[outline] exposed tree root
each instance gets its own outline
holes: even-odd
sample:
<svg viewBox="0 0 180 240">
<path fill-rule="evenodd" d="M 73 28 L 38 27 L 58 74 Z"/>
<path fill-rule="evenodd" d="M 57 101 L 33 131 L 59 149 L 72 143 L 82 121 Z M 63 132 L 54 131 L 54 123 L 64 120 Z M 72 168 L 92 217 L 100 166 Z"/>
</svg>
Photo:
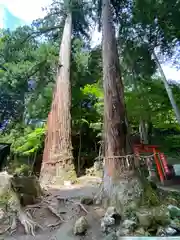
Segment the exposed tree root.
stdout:
<svg viewBox="0 0 180 240">
<path fill-rule="evenodd" d="M 6 233 L 10 230 L 11 227 L 9 225 L 4 231 L 0 231 L 0 235 L 2 235 Z"/>
<path fill-rule="evenodd" d="M 18 219 L 23 226 L 24 226 L 25 232 L 26 234 L 30 234 L 34 236 L 35 236 L 35 232 L 36 228 L 39 228 L 43 230 L 43 227 L 39 225 L 39 224 L 32 220 L 30 213 L 26 212 L 25 214 L 25 212 L 21 210 L 21 211 L 18 212 Z"/>
<path fill-rule="evenodd" d="M 54 223 L 44 226 L 51 229 L 55 228 L 67 220 L 62 217 L 61 213 L 67 213 L 67 211 L 59 212 L 59 204 L 62 205 L 66 208 L 78 209 L 78 211 L 82 211 L 88 214 L 89 212 L 79 200 L 77 201 L 73 199 L 65 198 L 60 197 L 59 195 L 55 195 L 49 196 L 49 194 L 41 200 L 41 202 L 37 204 L 30 203 L 30 205 L 24 204 L 22 207 L 21 202 L 21 195 L 23 192 L 19 193 L 17 187 L 16 189 L 17 183 L 16 186 L 12 185 L 12 181 L 13 176 L 11 176 L 7 173 L 0 173 L 0 195 L 5 197 L 4 205 L 4 209 L 7 203 L 7 210 L 6 208 L 7 213 L 10 213 L 10 222 L 8 227 L 4 226 L 3 232 L 0 234 L 6 234 L 4 233 L 12 234 L 16 231 L 19 224 L 23 226 L 26 234 L 30 234 L 35 236 L 35 232 L 38 228 L 44 231 L 44 229 L 40 224 L 33 220 L 32 216 L 36 217 L 35 211 L 39 210 L 41 212 L 48 209 L 58 220 Z"/>
<path fill-rule="evenodd" d="M 6 209 L 12 213 L 12 221 L 11 226 L 7 229 L 4 231 L 6 232 L 10 230 L 11 234 L 12 233 L 17 230 L 17 219 L 25 229 L 26 234 L 32 234 L 34 237 L 36 228 L 44 229 L 39 225 L 39 224 L 33 221 L 31 216 L 29 212 L 25 212 L 22 207 L 21 204 L 20 199 L 20 195 L 14 183 L 19 181 L 19 179 L 18 178 L 14 179 L 14 177 L 6 172 L 0 172 L 0 195 L 1 197 L 6 196 L 6 201 L 4 202 L 5 206 L 7 204 L 9 209 Z"/>
<path fill-rule="evenodd" d="M 83 205 L 84 204 L 82 204 L 79 202 L 75 202 L 75 201 L 71 199 L 67 201 L 74 203 L 72 204 L 78 205 L 87 215 L 89 213 Z"/>
<path fill-rule="evenodd" d="M 16 222 L 17 218 L 15 214 L 14 214 L 12 218 L 12 222 L 10 228 L 10 234 L 12 234 L 16 231 L 17 225 L 17 220 Z"/>
<path fill-rule="evenodd" d="M 65 202 L 63 203 L 70 202 L 74 204 L 74 205 L 78 205 L 80 208 L 81 209 L 87 214 L 89 213 L 86 209 L 81 202 L 76 202 L 75 200 L 71 199 L 62 198 L 58 196 L 56 196 L 58 200 Z"/>
<path fill-rule="evenodd" d="M 59 218 L 61 222 L 65 222 L 65 221 L 61 216 L 53 207 L 49 205 L 48 207 L 47 205 L 48 210 L 52 213 L 58 218 Z"/>
<path fill-rule="evenodd" d="M 62 221 L 58 221 L 58 222 L 54 224 L 50 224 L 49 223 L 48 228 L 53 229 L 60 225 L 61 223 L 62 225 Z"/>
</svg>

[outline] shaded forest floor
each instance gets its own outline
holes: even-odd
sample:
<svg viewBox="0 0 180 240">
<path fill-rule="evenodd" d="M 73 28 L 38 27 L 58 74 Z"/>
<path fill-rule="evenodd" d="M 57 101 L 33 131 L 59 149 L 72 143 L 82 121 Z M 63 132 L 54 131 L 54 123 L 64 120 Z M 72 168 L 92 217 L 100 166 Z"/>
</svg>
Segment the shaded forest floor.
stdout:
<svg viewBox="0 0 180 240">
<path fill-rule="evenodd" d="M 65 186 L 49 186 L 48 191 L 48 195 L 44 201 L 49 202 L 54 209 L 56 209 L 62 218 L 61 223 L 54 227 L 59 221 L 60 220 L 47 209 L 48 208 L 43 207 L 43 203 L 36 207 L 32 207 L 31 213 L 34 220 L 40 224 L 44 229 L 37 231 L 35 237 L 24 234 L 24 230 L 19 226 L 18 231 L 10 236 L 5 236 L 1 239 L 8 240 L 30 240 L 34 239 L 41 240 L 53 240 L 57 239 L 68 240 L 76 239 L 95 240 L 99 240 L 104 239 L 100 230 L 100 220 L 104 214 L 104 210 L 101 206 L 93 205 L 79 205 L 80 199 L 85 197 L 93 199 L 94 195 L 99 191 L 99 187 L 101 180 L 100 178 L 86 176 L 79 179 L 79 184 L 75 185 Z M 74 235 L 73 231 L 73 227 L 77 219 L 81 216 L 85 216 L 85 214 L 88 221 L 89 228 L 85 236 L 78 237 Z M 81 207 L 85 206 L 85 210 Z"/>
<path fill-rule="evenodd" d="M 16 232 L 11 235 L 1 236 L 0 235 L 0 239 L 7 240 L 74 240 L 101 240 L 105 237 L 101 229 L 101 220 L 105 213 L 105 210 L 101 206 L 93 204 L 80 204 L 82 199 L 93 199 L 94 197 L 100 190 L 101 179 L 97 177 L 84 176 L 84 177 L 79 178 L 79 184 L 64 186 L 48 186 L 47 192 L 47 196 L 42 200 L 42 202 L 36 205 L 29 206 L 29 211 L 35 221 L 44 228 L 36 231 L 36 236 L 25 235 L 24 230 L 20 224 L 19 224 Z M 86 216 L 87 221 L 89 226 L 87 231 L 85 235 L 81 236 L 75 236 L 73 232 L 73 228 L 75 223 L 81 216 Z M 162 189 L 167 190 L 167 195 L 169 195 L 171 191 L 180 191 L 180 186 L 173 187 L 175 186 L 163 187 L 161 186 Z M 59 214 L 60 218 L 47 209 L 47 204 L 55 209 L 58 214 Z M 129 239 L 124 237 L 120 239 Z M 151 239 L 155 239 L 158 237 L 154 237 Z"/>
</svg>

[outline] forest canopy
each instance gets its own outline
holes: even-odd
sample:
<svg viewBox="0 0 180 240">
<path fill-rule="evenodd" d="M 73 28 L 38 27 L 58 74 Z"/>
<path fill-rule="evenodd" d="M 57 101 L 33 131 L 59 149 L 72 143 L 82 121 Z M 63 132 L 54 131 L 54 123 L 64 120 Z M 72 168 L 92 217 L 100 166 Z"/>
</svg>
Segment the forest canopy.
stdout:
<svg viewBox="0 0 180 240">
<path fill-rule="evenodd" d="M 158 66 L 153 56 L 153 52 L 156 51 L 160 64 L 162 59 L 173 61 L 173 68 L 178 66 L 180 32 L 178 23 L 180 7 L 180 1 L 170 2 L 166 0 L 162 1 L 126 0 L 122 1 L 111 1 L 114 10 L 113 15 L 117 33 L 118 48 L 120 55 L 120 64 L 125 94 L 125 101 L 131 135 L 139 135 L 139 125 L 143 121 L 147 131 L 149 143 L 160 145 L 164 152 L 170 155 L 175 154 L 179 151 L 180 137 L 180 127 L 162 80 L 162 76 L 159 72 Z M 51 107 L 58 65 L 59 45 L 61 41 L 66 15 L 67 6 L 60 1 L 54 0 L 50 7 L 46 9 L 46 16 L 42 19 L 37 19 L 29 26 L 18 27 L 14 32 L 7 29 L 1 29 L 0 38 L 0 142 L 12 143 L 11 150 L 13 159 L 21 159 L 25 162 L 43 153 L 47 118 Z M 76 161 L 80 153 L 81 159 L 88 159 L 90 165 L 98 154 L 100 143 L 103 133 L 103 115 L 104 99 L 102 76 L 102 65 L 101 46 L 97 45 L 92 48 L 90 25 L 98 26 L 101 30 L 101 25 L 99 20 L 100 12 L 99 2 L 82 1 L 79 5 L 74 1 L 72 5 L 72 32 L 71 69 L 70 76 L 71 80 L 72 100 L 71 110 L 72 122 L 72 135 L 73 153 Z M 178 82 L 170 81 L 169 85 L 174 97 L 177 108 L 180 108 L 180 86 Z M 82 146 L 79 154 L 80 140 Z"/>
</svg>

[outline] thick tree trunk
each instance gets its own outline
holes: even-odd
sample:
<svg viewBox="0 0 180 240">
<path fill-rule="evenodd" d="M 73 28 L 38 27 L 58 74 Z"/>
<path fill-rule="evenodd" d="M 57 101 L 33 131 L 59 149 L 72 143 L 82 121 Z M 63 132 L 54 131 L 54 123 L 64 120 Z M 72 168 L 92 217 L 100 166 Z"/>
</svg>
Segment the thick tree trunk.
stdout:
<svg viewBox="0 0 180 240">
<path fill-rule="evenodd" d="M 105 158 L 104 181 L 104 193 L 107 198 L 111 199 L 111 204 L 115 204 L 119 208 L 120 212 L 124 206 L 132 200 L 137 199 L 139 195 L 141 187 L 138 178 L 136 178 L 134 170 L 131 167 L 131 172 L 123 160 L 127 158 L 121 157 L 126 155 L 127 125 L 126 112 L 124 100 L 124 90 L 122 81 L 121 77 L 118 53 L 115 36 L 115 29 L 112 20 L 112 15 L 111 8 L 109 0 L 103 0 L 102 5 L 102 20 L 103 62 L 103 71 L 104 93 L 104 130 Z M 125 169 L 123 168 L 125 165 Z"/>
<path fill-rule="evenodd" d="M 176 116 L 176 118 L 179 124 L 180 124 L 180 111 L 177 106 L 174 98 L 173 95 L 171 88 L 169 85 L 163 70 L 157 56 L 156 55 L 156 54 L 153 50 L 152 54 L 154 58 L 156 63 L 161 75 L 162 79 L 164 85 L 169 98 L 171 104 Z"/>
<path fill-rule="evenodd" d="M 73 165 L 72 145 L 71 138 L 71 116 L 70 112 L 71 104 L 71 97 L 70 74 L 70 67 L 71 45 L 72 21 L 72 16 L 70 12 L 66 19 L 62 40 L 60 48 L 59 59 L 59 66 L 57 72 L 57 81 L 51 111 L 48 118 L 47 129 L 47 139 L 46 139 L 43 157 L 43 162 L 41 172 L 41 181 L 45 183 L 46 181 L 55 182 L 61 182 L 65 180 L 70 179 L 75 173 Z"/>
</svg>

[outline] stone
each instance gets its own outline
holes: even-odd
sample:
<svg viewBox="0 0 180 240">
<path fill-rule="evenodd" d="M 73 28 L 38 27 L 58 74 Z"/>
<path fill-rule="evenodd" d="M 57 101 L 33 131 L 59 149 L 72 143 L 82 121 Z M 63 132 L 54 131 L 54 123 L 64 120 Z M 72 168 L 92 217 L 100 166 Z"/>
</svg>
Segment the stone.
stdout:
<svg viewBox="0 0 180 240">
<path fill-rule="evenodd" d="M 174 218 L 176 219 L 171 220 L 170 225 L 171 227 L 178 228 L 180 229 L 180 220 L 178 218 Z"/>
<path fill-rule="evenodd" d="M 103 232 L 106 232 L 109 226 L 113 226 L 115 223 L 115 219 L 114 218 L 109 216 L 106 216 L 102 218 L 101 221 L 101 228 Z"/>
<path fill-rule="evenodd" d="M 13 177 L 11 181 L 12 181 L 12 185 L 15 190 L 20 194 L 25 194 L 34 196 L 34 198 L 38 198 L 42 196 L 43 194 L 39 181 L 35 176 L 28 176 L 30 177 L 22 176 L 15 176 L 17 177 Z"/>
<path fill-rule="evenodd" d="M 159 227 L 158 228 L 156 234 L 156 236 L 161 236 L 162 237 L 166 236 L 166 232 L 164 228 L 161 226 Z"/>
<path fill-rule="evenodd" d="M 137 228 L 135 232 L 135 236 L 145 236 L 146 232 L 143 227 L 138 227 L 140 228 Z"/>
<path fill-rule="evenodd" d="M 111 206 L 109 207 L 108 207 L 104 216 L 101 220 L 101 228 L 103 232 L 109 231 L 107 230 L 112 228 L 108 228 L 116 224 L 118 224 L 121 218 L 121 217 L 117 212 L 116 208 L 112 206 Z"/>
<path fill-rule="evenodd" d="M 112 192 L 111 195 L 110 203 L 112 206 L 116 206 L 116 209 L 118 213 L 119 213 L 122 217 L 128 208 L 129 210 L 129 205 L 133 202 L 138 202 L 142 194 L 143 190 L 143 188 L 140 180 L 133 175 L 129 174 L 128 178 L 127 179 L 123 179 L 119 182 L 113 185 L 111 192 Z M 106 174 L 108 173 L 103 173 Z"/>
<path fill-rule="evenodd" d="M 68 180 L 69 181 L 64 181 L 64 186 L 71 187 L 72 183 L 72 181 Z"/>
<path fill-rule="evenodd" d="M 179 208 L 176 206 L 172 205 L 168 205 L 168 207 L 167 207 L 169 211 L 171 219 L 172 218 L 173 219 L 179 217 L 180 217 L 180 208 Z"/>
<path fill-rule="evenodd" d="M 101 200 L 102 199 L 98 198 L 96 199 L 95 200 L 95 205 L 100 205 L 101 204 Z"/>
<path fill-rule="evenodd" d="M 170 223 L 170 215 L 169 211 L 167 207 L 162 205 L 163 206 L 156 207 L 152 209 L 153 217 L 154 220 L 157 224 L 165 226 L 166 225 Z"/>
<path fill-rule="evenodd" d="M 83 234 L 87 231 L 88 227 L 88 223 L 87 219 L 83 216 L 81 217 L 75 222 L 74 229 L 74 233 L 75 235 L 79 235 Z"/>
<path fill-rule="evenodd" d="M 105 215 L 106 216 L 112 217 L 117 214 L 116 208 L 112 206 L 111 206 L 107 208 Z"/>
<path fill-rule="evenodd" d="M 153 219 L 152 212 L 149 210 L 145 210 L 145 209 L 143 210 L 138 211 L 140 212 L 136 212 L 136 215 L 140 226 L 146 228 L 150 227 L 152 223 Z"/>
<path fill-rule="evenodd" d="M 24 206 L 36 204 L 37 202 L 36 198 L 32 195 L 28 194 L 21 194 L 20 197 L 21 205 Z"/>
<path fill-rule="evenodd" d="M 121 228 L 117 231 L 117 235 L 118 237 L 125 236 L 129 235 L 131 231 L 130 230 L 130 229 Z"/>
<path fill-rule="evenodd" d="M 121 226 L 122 228 L 131 230 L 132 231 L 135 229 L 136 225 L 137 225 L 135 221 L 127 219 L 125 220 L 124 220 Z"/>
<path fill-rule="evenodd" d="M 119 229 L 117 233 L 117 234 L 119 237 L 122 236 L 126 236 L 133 232 L 136 226 L 136 222 L 132 220 L 127 219 L 123 221 L 120 228 Z"/>
<path fill-rule="evenodd" d="M 107 208 L 105 215 L 105 217 L 112 218 L 116 219 L 115 220 L 114 224 L 119 224 L 121 219 L 121 217 L 119 213 L 117 211 L 115 207 L 111 206 Z"/>
<path fill-rule="evenodd" d="M 93 200 L 92 198 L 88 197 L 84 197 L 81 199 L 81 203 L 87 205 L 92 205 L 94 201 Z"/>
<path fill-rule="evenodd" d="M 171 197 L 167 197 L 166 201 L 171 205 L 175 205 L 174 206 L 178 205 L 178 202 L 175 198 Z"/>
<path fill-rule="evenodd" d="M 3 208 L 0 208 L 0 221 L 2 221 L 4 219 L 5 215 L 5 210 L 4 212 Z"/>
<path fill-rule="evenodd" d="M 137 208 L 137 203 L 135 202 L 131 202 L 129 205 L 129 209 L 132 211 L 136 210 L 138 207 Z"/>
<path fill-rule="evenodd" d="M 144 228 L 148 228 L 152 226 L 150 225 L 157 226 L 155 225 L 159 226 L 157 225 L 167 226 L 170 222 L 170 216 L 169 211 L 166 206 L 162 206 L 155 207 L 151 209 L 141 209 L 140 211 L 136 212 L 136 215 L 140 226 Z"/>
<path fill-rule="evenodd" d="M 104 240 L 118 240 L 118 238 L 115 232 L 113 232 L 109 233 L 109 234 L 105 236 Z"/>
<path fill-rule="evenodd" d="M 177 229 L 176 231 L 175 229 L 171 227 L 167 227 L 166 226 L 165 231 L 167 234 L 167 236 L 172 236 L 177 233 Z"/>
<path fill-rule="evenodd" d="M 164 228 L 161 226 L 160 226 L 157 231 L 156 236 L 163 236 L 161 237 L 166 236 L 172 236 L 176 234 L 177 232 L 178 231 L 173 228 L 169 226 Z"/>
<path fill-rule="evenodd" d="M 4 209 L 6 209 L 11 221 L 14 219 L 14 220 L 11 224 L 13 225 L 13 230 L 15 230 L 15 224 L 13 224 L 17 218 L 18 220 L 24 228 L 25 232 L 25 233 L 34 235 L 35 228 L 38 226 L 39 228 L 39 225 L 33 221 L 31 217 L 25 212 L 21 205 L 19 197 L 21 191 L 18 191 L 24 188 L 23 181 L 21 186 L 20 184 L 16 185 L 15 183 L 17 183 L 15 178 L 19 179 L 17 178 L 19 177 L 14 177 L 5 172 L 1 172 L 0 175 L 0 201 L 1 207 L 3 204 Z M 38 188 L 39 185 L 37 181 L 37 183 L 34 188 Z M 27 188 L 31 188 L 32 180 L 30 186 L 26 186 Z"/>
<path fill-rule="evenodd" d="M 11 180 L 13 177 L 13 176 L 9 174 L 5 171 L 4 172 L 0 172 L 0 196 L 3 196 L 7 191 L 7 189 L 10 189 L 11 185 Z"/>
</svg>

